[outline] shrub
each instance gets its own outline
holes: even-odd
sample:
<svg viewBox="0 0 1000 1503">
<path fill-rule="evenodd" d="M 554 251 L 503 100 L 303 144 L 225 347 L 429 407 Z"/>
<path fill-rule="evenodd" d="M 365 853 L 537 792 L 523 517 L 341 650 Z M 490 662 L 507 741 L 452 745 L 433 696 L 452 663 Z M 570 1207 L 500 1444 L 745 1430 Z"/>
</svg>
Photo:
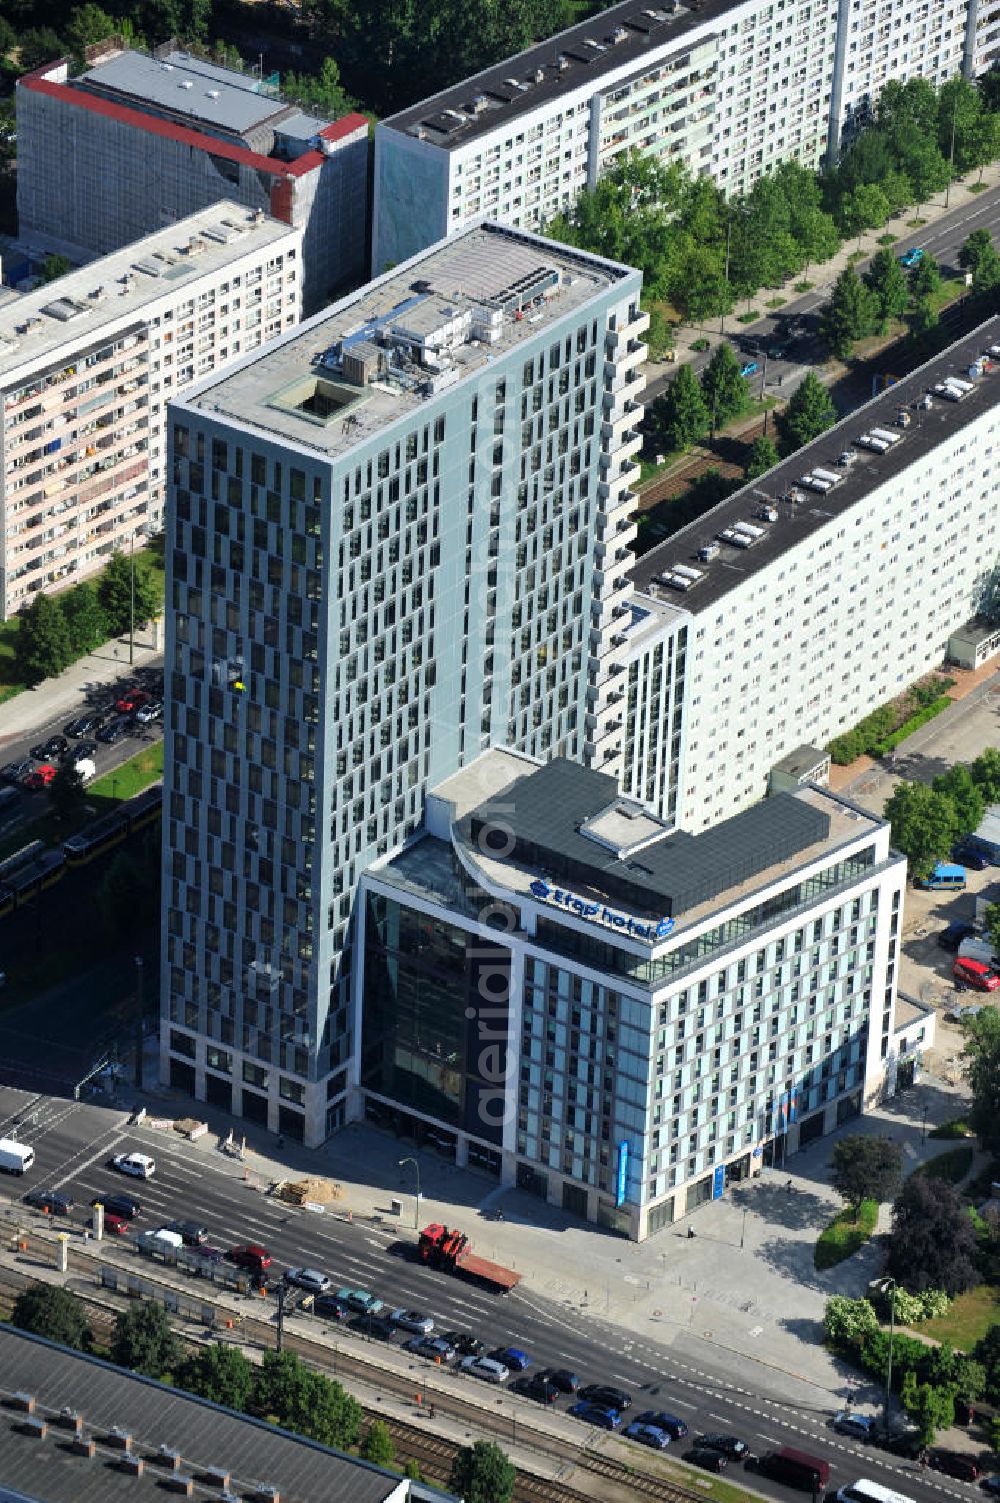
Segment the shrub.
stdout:
<svg viewBox="0 0 1000 1503">
<path fill-rule="evenodd" d="M 975 1136 L 965 1119 L 956 1118 L 939 1125 L 930 1131 L 928 1137 L 935 1139 L 962 1139 Z"/>
<path fill-rule="evenodd" d="M 948 1151 L 924 1163 L 915 1173 L 942 1180 L 953 1185 L 957 1184 L 966 1177 L 971 1167 L 975 1152 L 973 1145 L 966 1145 Z"/>
<path fill-rule="evenodd" d="M 864 1337 L 878 1330 L 878 1317 L 873 1303 L 867 1299 L 854 1299 L 844 1296 L 832 1296 L 826 1303 L 824 1315 L 824 1327 L 828 1341 L 839 1349 L 860 1341 Z"/>
<path fill-rule="evenodd" d="M 878 1215 L 878 1204 L 873 1200 L 864 1200 L 861 1204 L 856 1220 L 853 1210 L 848 1208 L 838 1214 L 819 1236 L 814 1255 L 814 1263 L 817 1270 L 821 1271 L 834 1266 L 853 1254 L 870 1238 L 875 1229 Z"/>
</svg>

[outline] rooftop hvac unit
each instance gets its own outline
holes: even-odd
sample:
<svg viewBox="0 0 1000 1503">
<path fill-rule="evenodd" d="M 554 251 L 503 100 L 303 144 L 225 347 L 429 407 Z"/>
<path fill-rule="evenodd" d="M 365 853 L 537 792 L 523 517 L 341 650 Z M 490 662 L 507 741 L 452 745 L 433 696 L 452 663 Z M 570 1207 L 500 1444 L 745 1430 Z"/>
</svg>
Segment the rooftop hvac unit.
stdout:
<svg viewBox="0 0 1000 1503">
<path fill-rule="evenodd" d="M 778 519 L 778 511 L 771 503 L 763 503 L 756 509 L 755 516 L 760 519 L 772 523 Z"/>
<path fill-rule="evenodd" d="M 969 381 L 955 376 L 947 376 L 945 379 L 947 385 L 953 386 L 966 394 L 970 393 L 974 388 L 974 382 Z"/>
<path fill-rule="evenodd" d="M 668 573 L 660 577 L 663 584 L 669 587 L 685 592 L 691 588 L 696 581 L 678 573 Z"/>
<path fill-rule="evenodd" d="M 957 387 L 947 383 L 939 383 L 932 388 L 934 394 L 946 400 L 953 402 L 959 402 L 964 397 L 965 393 Z"/>
<path fill-rule="evenodd" d="M 697 555 L 699 561 L 705 562 L 709 562 L 718 556 L 721 550 L 718 542 L 712 541 L 699 548 Z"/>
<path fill-rule="evenodd" d="M 871 431 L 874 436 L 887 442 L 890 446 L 894 445 L 902 440 L 902 434 L 891 430 L 879 427 L 875 427 Z"/>
<path fill-rule="evenodd" d="M 991 360 L 1000 360 L 1000 344 L 990 344 L 986 349 L 985 353 Z"/>
<path fill-rule="evenodd" d="M 718 537 L 736 547 L 743 549 L 749 548 L 755 540 L 746 534 L 738 532 L 733 528 L 728 528 L 719 533 Z"/>
<path fill-rule="evenodd" d="M 674 566 L 674 573 L 695 582 L 703 577 L 703 572 L 684 565 L 679 564 Z"/>
<path fill-rule="evenodd" d="M 831 483 L 813 473 L 808 473 L 800 478 L 799 484 L 809 490 L 815 491 L 824 494 L 829 491 L 832 487 Z"/>
<path fill-rule="evenodd" d="M 829 470 L 815 466 L 812 472 L 814 477 L 829 482 L 831 486 L 838 484 L 843 477 Z"/>
<path fill-rule="evenodd" d="M 878 438 L 872 434 L 865 433 L 853 440 L 855 445 L 881 454 L 886 452 L 889 446 L 886 440 Z"/>
<path fill-rule="evenodd" d="M 742 534 L 747 535 L 756 541 L 765 536 L 765 529 L 758 527 L 746 522 L 741 521 L 735 524 L 734 530 Z"/>
</svg>

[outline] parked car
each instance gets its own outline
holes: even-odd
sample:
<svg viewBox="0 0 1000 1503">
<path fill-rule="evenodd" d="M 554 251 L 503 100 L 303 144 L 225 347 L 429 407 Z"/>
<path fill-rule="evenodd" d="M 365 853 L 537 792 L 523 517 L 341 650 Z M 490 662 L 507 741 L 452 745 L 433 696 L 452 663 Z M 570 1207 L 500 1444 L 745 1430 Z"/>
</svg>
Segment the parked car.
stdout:
<svg viewBox="0 0 1000 1503">
<path fill-rule="evenodd" d="M 580 1386 L 580 1381 L 577 1375 L 569 1370 L 546 1368 L 539 1374 L 562 1392 L 568 1394 L 575 1394 Z"/>
<path fill-rule="evenodd" d="M 479 1356 L 483 1351 L 484 1343 L 469 1333 L 452 1330 L 441 1333 L 442 1338 L 456 1349 L 460 1356 Z"/>
<path fill-rule="evenodd" d="M 926 1449 L 920 1438 L 919 1431 L 894 1431 L 887 1434 L 876 1434 L 874 1441 L 879 1447 L 895 1455 L 912 1460 L 921 1460 Z"/>
<path fill-rule="evenodd" d="M 429 1360 L 445 1363 L 451 1362 L 457 1356 L 455 1349 L 440 1337 L 428 1336 L 414 1336 L 404 1343 L 404 1348 L 408 1351 Z"/>
<path fill-rule="evenodd" d="M 76 745 L 69 748 L 63 760 L 71 766 L 83 761 L 93 760 L 99 750 L 97 741 L 90 739 L 80 739 Z"/>
<path fill-rule="evenodd" d="M 144 725 L 156 722 L 163 717 L 164 707 L 162 700 L 153 700 L 141 706 L 135 713 L 135 719 L 138 724 Z"/>
<path fill-rule="evenodd" d="M 985 962 L 968 958 L 958 958 L 953 965 L 953 975 L 956 981 L 975 990 L 991 992 L 1000 987 L 1000 976 Z"/>
<path fill-rule="evenodd" d="M 632 1404 L 632 1399 L 627 1393 L 612 1386 L 599 1384 L 591 1384 L 579 1389 L 580 1399 L 587 1402 L 598 1404 L 606 1408 L 621 1412 L 630 1408 Z"/>
<path fill-rule="evenodd" d="M 523 1375 L 515 1380 L 511 1385 L 511 1389 L 518 1394 L 546 1405 L 556 1402 L 560 1396 L 560 1391 L 540 1374 L 533 1375 Z"/>
<path fill-rule="evenodd" d="M 838 1433 L 846 1435 L 868 1442 L 875 1433 L 877 1421 L 872 1417 L 844 1410 L 837 1413 L 832 1421 L 833 1429 Z"/>
<path fill-rule="evenodd" d="M 68 737 L 74 739 L 88 735 L 98 727 L 102 718 L 100 711 L 88 711 L 72 720 L 64 726 L 64 734 Z"/>
<path fill-rule="evenodd" d="M 152 1178 L 155 1172 L 155 1160 L 148 1155 L 136 1152 L 115 1155 L 111 1161 L 114 1168 L 125 1175 L 146 1180 Z"/>
<path fill-rule="evenodd" d="M 429 1316 L 419 1311 L 401 1308 L 391 1311 L 390 1318 L 394 1325 L 404 1330 L 423 1335 L 428 1335 L 434 1329 L 434 1320 Z"/>
<path fill-rule="evenodd" d="M 137 687 L 131 687 L 125 691 L 115 704 L 115 708 L 119 714 L 132 714 L 151 700 L 151 694 Z"/>
<path fill-rule="evenodd" d="M 28 791 L 39 791 L 50 785 L 56 777 L 57 770 L 55 766 L 49 763 L 42 763 L 27 774 L 23 781 L 23 787 Z"/>
<path fill-rule="evenodd" d="M 68 749 L 68 742 L 64 736 L 58 735 L 52 735 L 45 741 L 37 745 L 31 749 L 31 756 L 37 760 L 45 762 L 61 758 Z"/>
<path fill-rule="evenodd" d="M 130 1223 L 129 1219 L 114 1212 L 106 1212 L 104 1217 L 103 1226 L 105 1234 L 124 1236 L 130 1231 Z M 91 1228 L 95 1225 L 94 1218 L 91 1218 Z"/>
<path fill-rule="evenodd" d="M 928 1467 L 960 1480 L 977 1481 L 980 1475 L 980 1468 L 975 1458 L 968 1454 L 951 1450 L 941 1447 L 930 1447 L 926 1453 L 926 1463 Z"/>
<path fill-rule="evenodd" d="M 732 1459 L 742 1460 L 750 1453 L 748 1444 L 737 1436 L 726 1434 L 700 1434 L 695 1437 L 695 1446 L 718 1451 Z"/>
<path fill-rule="evenodd" d="M 937 945 L 949 952 L 956 953 L 964 940 L 976 933 L 975 927 L 972 923 L 964 921 L 953 921 L 937 934 Z"/>
<path fill-rule="evenodd" d="M 24 1203 L 53 1215 L 68 1215 L 72 1209 L 74 1203 L 71 1198 L 59 1192 L 42 1188 L 37 1188 L 27 1192 L 24 1197 Z"/>
<path fill-rule="evenodd" d="M 683 1460 L 704 1470 L 715 1473 L 721 1473 L 726 1469 L 727 1459 L 725 1455 L 713 1449 L 695 1446 L 683 1453 Z"/>
<path fill-rule="evenodd" d="M 505 1382 L 511 1376 L 508 1367 L 493 1358 L 476 1355 L 470 1355 L 463 1358 L 459 1364 L 459 1370 L 470 1375 L 491 1383 L 498 1384 Z"/>
<path fill-rule="evenodd" d="M 320 1294 L 313 1300 L 312 1309 L 314 1314 L 328 1320 L 340 1322 L 346 1319 L 350 1312 L 347 1305 L 335 1295 L 329 1294 Z"/>
<path fill-rule="evenodd" d="M 351 1323 L 353 1328 L 361 1334 L 384 1340 L 391 1340 L 397 1335 L 397 1328 L 389 1316 L 381 1315 L 355 1316 Z"/>
<path fill-rule="evenodd" d="M 187 1220 L 175 1220 L 166 1224 L 164 1229 L 179 1234 L 186 1246 L 201 1247 L 205 1244 L 208 1235 L 207 1228 L 198 1222 Z"/>
<path fill-rule="evenodd" d="M 781 339 L 777 339 L 770 344 L 767 351 L 769 359 L 776 360 L 785 359 L 789 352 L 790 346 L 788 341 Z"/>
<path fill-rule="evenodd" d="M 116 1216 L 127 1221 L 136 1220 L 141 1214 L 141 1202 L 133 1196 L 126 1193 L 113 1192 L 105 1196 L 98 1195 L 91 1200 L 91 1206 L 103 1205 L 105 1212 L 105 1222 L 111 1216 Z"/>
<path fill-rule="evenodd" d="M 658 1450 L 664 1450 L 669 1446 L 671 1438 L 663 1429 L 637 1421 L 628 1425 L 622 1433 L 626 1437 L 650 1448 Z"/>
<path fill-rule="evenodd" d="M 745 378 L 755 375 L 759 369 L 759 365 L 757 359 L 749 359 L 741 364 L 740 371 L 740 375 Z"/>
<path fill-rule="evenodd" d="M 970 869 L 981 871 L 985 870 L 993 864 L 989 856 L 979 848 L 967 845 L 960 845 L 955 847 L 952 853 L 953 859 Z"/>
<path fill-rule="evenodd" d="M 376 1315 L 384 1309 L 383 1301 L 366 1290 L 346 1287 L 337 1290 L 337 1297 L 353 1312 L 365 1315 Z"/>
<path fill-rule="evenodd" d="M 502 1347 L 494 1350 L 489 1354 L 492 1358 L 514 1371 L 521 1372 L 531 1365 L 532 1358 L 521 1349 L 510 1347 Z"/>
<path fill-rule="evenodd" d="M 29 759 L 22 759 L 6 764 L 0 771 L 0 778 L 4 783 L 21 786 L 25 777 L 33 771 L 33 762 Z"/>
<path fill-rule="evenodd" d="M 1000 1474 L 991 1474 L 986 1477 L 981 1479 L 980 1485 L 983 1491 L 993 1496 L 1000 1496 Z"/>
<path fill-rule="evenodd" d="M 328 1292 L 331 1287 L 332 1281 L 327 1275 L 316 1269 L 307 1267 L 293 1267 L 286 1270 L 284 1277 L 286 1282 L 313 1294 L 322 1294 Z"/>
<path fill-rule="evenodd" d="M 924 252 L 922 248 L 916 247 L 912 247 L 898 257 L 900 265 L 908 270 L 920 263 L 924 257 Z"/>
<path fill-rule="evenodd" d="M 638 1421 L 663 1429 L 674 1440 L 686 1437 L 688 1433 L 688 1425 L 678 1417 L 668 1412 L 648 1410 L 637 1416 Z"/>
<path fill-rule="evenodd" d="M 98 730 L 97 737 L 100 742 L 109 745 L 113 745 L 125 738 L 129 733 L 130 726 L 128 717 L 122 715 L 112 720 Z"/>
<path fill-rule="evenodd" d="M 584 1401 L 579 1401 L 570 1406 L 568 1412 L 585 1422 L 607 1430 L 617 1430 L 621 1424 L 620 1416 L 615 1412 Z"/>
</svg>

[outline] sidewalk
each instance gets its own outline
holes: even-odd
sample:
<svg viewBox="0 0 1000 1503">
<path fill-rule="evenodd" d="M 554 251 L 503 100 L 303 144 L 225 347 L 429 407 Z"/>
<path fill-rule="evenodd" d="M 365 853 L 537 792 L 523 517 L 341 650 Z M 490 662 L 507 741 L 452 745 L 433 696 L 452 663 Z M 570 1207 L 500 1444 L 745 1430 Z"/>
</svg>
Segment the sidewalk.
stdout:
<svg viewBox="0 0 1000 1503">
<path fill-rule="evenodd" d="M 246 1165 L 222 1156 L 217 1145 L 233 1127 L 238 1143 L 242 1126 L 199 1103 L 195 1111 L 213 1128 L 211 1134 L 184 1150 L 212 1161 L 214 1167 L 266 1189 L 271 1182 L 308 1173 L 325 1175 L 341 1184 L 345 1195 L 325 1214 L 368 1221 L 404 1240 L 416 1239 L 415 1227 L 439 1220 L 467 1231 L 477 1252 L 523 1274 L 516 1298 L 563 1308 L 567 1324 L 576 1326 L 582 1316 L 607 1328 L 611 1344 L 655 1357 L 667 1346 L 719 1370 L 720 1358 L 734 1378 L 801 1404 L 805 1383 L 811 1403 L 841 1405 L 848 1369 L 823 1347 L 821 1325 L 826 1299 L 833 1294 L 861 1295 L 880 1267 L 882 1253 L 877 1241 L 837 1268 L 818 1274 L 812 1265 L 816 1237 L 842 1204 L 828 1184 L 829 1160 L 834 1138 L 825 1138 L 789 1159 L 786 1167 L 729 1189 L 725 1197 L 640 1245 L 624 1241 L 472 1169 L 459 1169 L 434 1152 L 365 1125 L 350 1126 L 315 1153 L 287 1143 L 279 1152 L 277 1140 L 259 1129 L 248 1128 Z M 886 1133 L 903 1141 L 907 1172 L 951 1145 L 922 1137 L 924 1104 L 928 1128 L 959 1113 L 961 1094 L 936 1079 L 847 1124 L 836 1135 Z M 185 1115 L 193 1107 L 189 1099 L 164 1090 L 141 1095 L 151 1115 Z M 422 1199 L 416 1207 L 414 1167 L 398 1163 L 412 1155 L 419 1160 Z M 402 1216 L 392 1214 L 391 1199 L 402 1200 Z M 492 1219 L 502 1205 L 504 1221 Z"/>
<path fill-rule="evenodd" d="M 817 296 L 823 301 L 839 274 L 849 265 L 859 249 L 859 240 L 853 236 L 844 241 L 840 251 L 828 261 L 810 266 L 795 279 L 813 282 L 810 294 L 795 293 L 793 281 L 783 289 L 761 289 L 751 301 L 751 307 L 762 309 L 760 319 L 751 324 L 740 324 L 737 316 L 746 303 L 736 307 L 732 315 L 726 315 L 730 335 L 748 336 L 753 334 L 761 322 L 787 310 L 787 306 L 806 296 Z M 983 192 L 971 193 L 966 185 L 957 181 L 951 185 L 950 203 L 945 207 L 943 197 L 931 204 L 920 206 L 919 213 L 911 206 L 876 230 L 867 231 L 860 239 L 861 256 L 867 259 L 880 249 L 878 238 L 889 232 L 899 239 L 918 239 L 947 215 L 965 207 L 971 207 L 985 196 Z M 683 325 L 677 330 L 675 349 L 677 362 L 691 358 L 693 342 L 703 338 L 720 341 L 720 320 L 716 318 L 705 325 Z M 1000 186 L 1000 162 L 993 162 L 984 171 L 982 179 L 985 191 Z M 651 362 L 647 366 L 648 380 L 671 375 L 672 365 L 665 361 Z M 768 299 L 785 298 L 783 309 L 767 309 Z M 918 217 L 926 221 L 918 230 L 910 230 L 906 221 Z"/>
<path fill-rule="evenodd" d="M 127 636 L 107 643 L 70 666 L 58 677 L 45 680 L 35 688 L 25 690 L 0 706 L 0 749 L 15 739 L 38 732 L 52 721 L 71 718 L 82 711 L 96 692 L 120 679 L 126 679 L 142 668 L 159 664 L 163 650 L 152 646 L 149 627 L 136 637 L 132 664 L 129 663 L 129 644 Z"/>
</svg>

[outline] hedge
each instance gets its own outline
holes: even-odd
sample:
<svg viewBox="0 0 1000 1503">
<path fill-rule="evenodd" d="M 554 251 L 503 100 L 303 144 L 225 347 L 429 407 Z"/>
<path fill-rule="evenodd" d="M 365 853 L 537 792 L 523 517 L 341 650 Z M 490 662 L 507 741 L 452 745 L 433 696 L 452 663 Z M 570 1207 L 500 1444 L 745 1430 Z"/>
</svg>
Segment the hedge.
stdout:
<svg viewBox="0 0 1000 1503">
<path fill-rule="evenodd" d="M 947 695 L 943 695 L 912 716 L 892 734 L 872 747 L 871 756 L 884 757 L 917 729 L 937 716 L 953 702 Z"/>
<path fill-rule="evenodd" d="M 975 1148 L 971 1145 L 966 1145 L 945 1152 L 927 1161 L 914 1172 L 945 1181 L 954 1185 L 959 1184 L 969 1172 L 975 1155 Z"/>
<path fill-rule="evenodd" d="M 856 1220 L 850 1206 L 840 1212 L 819 1236 L 814 1253 L 814 1264 L 817 1270 L 821 1271 L 834 1266 L 850 1256 L 868 1241 L 876 1228 L 879 1206 L 875 1200 L 863 1200 Z"/>
<path fill-rule="evenodd" d="M 838 765 L 848 765 L 861 755 L 884 756 L 915 730 L 938 714 L 951 703 L 944 691 L 953 686 L 955 679 L 934 676 L 929 682 L 915 685 L 903 695 L 888 704 L 879 707 L 850 730 L 832 740 L 828 748 L 832 761 Z"/>
</svg>

